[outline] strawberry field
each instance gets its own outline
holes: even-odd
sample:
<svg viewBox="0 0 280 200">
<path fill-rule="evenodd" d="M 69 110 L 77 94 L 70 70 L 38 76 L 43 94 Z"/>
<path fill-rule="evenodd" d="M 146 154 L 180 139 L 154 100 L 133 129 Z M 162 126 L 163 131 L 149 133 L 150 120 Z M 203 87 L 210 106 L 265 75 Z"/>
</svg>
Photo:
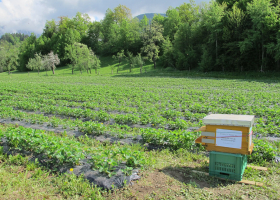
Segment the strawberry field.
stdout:
<svg viewBox="0 0 280 200">
<path fill-rule="evenodd" d="M 31 155 L 39 159 L 39 164 L 35 168 L 42 167 L 53 174 L 75 174 L 77 179 L 83 174 L 83 181 L 87 184 L 84 189 L 76 194 L 78 198 L 90 197 L 99 198 L 137 198 L 141 199 L 150 198 L 159 199 L 167 195 L 173 198 L 225 198 L 231 196 L 238 198 L 275 198 L 279 197 L 278 186 L 275 182 L 279 181 L 280 169 L 275 159 L 279 153 L 280 139 L 280 82 L 271 80 L 221 79 L 187 77 L 183 78 L 163 77 L 128 77 L 87 75 L 79 76 L 64 75 L 48 76 L 38 76 L 31 73 L 30 77 L 26 74 L 0 75 L 0 134 L 2 138 L 1 163 L 6 163 L 14 156 L 19 155 L 25 158 Z M 210 113 L 256 115 L 253 131 L 255 136 L 255 152 L 248 160 L 254 164 L 269 167 L 268 172 L 244 171 L 247 179 L 265 182 L 267 186 L 261 189 L 251 186 L 241 186 L 246 188 L 243 193 L 235 193 L 241 185 L 226 182 L 210 177 L 201 177 L 202 175 L 191 175 L 191 169 L 199 169 L 207 172 L 207 155 L 203 147 L 193 143 L 200 133 L 194 131 L 203 125 L 202 119 Z M 106 187 L 99 182 L 98 176 L 115 184 L 111 187 Z M 165 185 L 156 187 L 156 175 Z M 68 198 L 68 194 L 59 191 L 60 196 L 55 197 Z M 87 192 L 92 185 L 97 185 L 91 194 Z M 113 193 L 99 188 L 113 189 Z M 225 193 L 219 192 L 221 188 L 225 188 Z M 122 183 L 115 183 L 117 179 Z M 8 193 L 1 191 L 3 195 Z"/>
</svg>

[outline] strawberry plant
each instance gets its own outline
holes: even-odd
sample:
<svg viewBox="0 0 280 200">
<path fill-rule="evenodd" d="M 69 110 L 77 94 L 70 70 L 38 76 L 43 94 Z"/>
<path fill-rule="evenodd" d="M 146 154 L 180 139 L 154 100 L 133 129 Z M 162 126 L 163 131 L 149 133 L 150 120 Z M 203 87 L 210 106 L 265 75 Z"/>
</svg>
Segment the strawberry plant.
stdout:
<svg viewBox="0 0 280 200">
<path fill-rule="evenodd" d="M 48 163 L 52 164 L 53 166 L 57 166 L 61 165 L 65 163 L 72 165 L 77 165 L 80 159 L 85 158 L 81 144 L 67 138 L 61 138 L 44 134 L 44 131 L 35 130 L 28 128 L 19 127 L 17 128 L 10 128 L 5 132 L 3 134 L 6 138 L 9 145 L 17 149 L 31 151 L 38 154 L 44 154 L 47 159 L 48 159 Z"/>
<path fill-rule="evenodd" d="M 257 164 L 262 165 L 266 162 L 268 162 L 272 161 L 275 157 L 277 152 L 279 152 L 279 149 L 278 149 L 269 142 L 264 140 L 254 140 L 254 148 L 252 154 L 248 156 L 248 162 L 256 163 Z"/>
</svg>

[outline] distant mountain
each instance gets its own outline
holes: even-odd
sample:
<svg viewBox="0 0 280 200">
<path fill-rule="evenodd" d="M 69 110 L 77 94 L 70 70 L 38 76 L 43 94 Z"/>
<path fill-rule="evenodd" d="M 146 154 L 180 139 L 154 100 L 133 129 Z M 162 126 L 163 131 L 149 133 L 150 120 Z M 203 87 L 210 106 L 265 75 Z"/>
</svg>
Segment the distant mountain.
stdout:
<svg viewBox="0 0 280 200">
<path fill-rule="evenodd" d="M 157 13 L 148 13 L 144 14 L 143 14 L 136 16 L 139 20 L 140 21 L 143 19 L 144 15 L 146 15 L 146 16 L 149 20 L 150 21 L 151 21 L 155 14 L 159 14 L 165 17 L 166 15 L 167 14 Z"/>
</svg>

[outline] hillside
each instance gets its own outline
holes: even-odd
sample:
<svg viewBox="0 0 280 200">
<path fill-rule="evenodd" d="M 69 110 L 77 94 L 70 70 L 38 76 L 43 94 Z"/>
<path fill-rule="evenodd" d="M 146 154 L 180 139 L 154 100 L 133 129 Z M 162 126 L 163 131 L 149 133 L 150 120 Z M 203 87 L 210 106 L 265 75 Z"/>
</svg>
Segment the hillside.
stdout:
<svg viewBox="0 0 280 200">
<path fill-rule="evenodd" d="M 143 19 L 144 15 L 146 15 L 146 16 L 150 21 L 154 16 L 156 14 L 160 14 L 165 17 L 166 15 L 167 14 L 157 13 L 147 13 L 143 14 L 136 16 L 140 21 Z"/>
</svg>

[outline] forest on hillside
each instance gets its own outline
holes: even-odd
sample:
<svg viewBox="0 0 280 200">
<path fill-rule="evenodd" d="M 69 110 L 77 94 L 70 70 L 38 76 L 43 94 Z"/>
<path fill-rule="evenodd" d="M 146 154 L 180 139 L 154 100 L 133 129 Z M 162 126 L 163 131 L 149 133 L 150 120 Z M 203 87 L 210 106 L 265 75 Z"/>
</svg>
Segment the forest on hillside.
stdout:
<svg viewBox="0 0 280 200">
<path fill-rule="evenodd" d="M 280 25 L 279 13 L 280 9 L 278 0 L 218 0 L 198 6 L 192 0 L 175 8 L 170 7 L 166 12 L 166 16 L 155 15 L 151 21 L 145 16 L 140 22 L 137 18 L 133 18 L 130 9 L 121 4 L 113 10 L 108 9 L 103 20 L 92 22 L 88 15 L 79 12 L 72 18 L 61 16 L 58 21 L 52 20 L 46 22 L 42 35 L 37 38 L 34 33 L 27 37 L 23 35 L 7 34 L 3 35 L 0 40 L 0 71 L 12 70 L 16 68 L 21 71 L 26 71 L 29 61 L 37 55 L 47 55 L 52 52 L 59 57 L 61 67 L 68 64 L 76 65 L 70 55 L 74 47 L 88 48 L 92 53 L 87 55 L 110 56 L 129 55 L 134 56 L 138 55 L 154 63 L 154 67 L 160 66 L 174 68 L 178 70 L 225 71 L 232 71 L 236 72 L 245 71 L 280 71 L 280 35 L 279 31 Z M 12 35 L 13 39 L 8 36 Z"/>
</svg>

